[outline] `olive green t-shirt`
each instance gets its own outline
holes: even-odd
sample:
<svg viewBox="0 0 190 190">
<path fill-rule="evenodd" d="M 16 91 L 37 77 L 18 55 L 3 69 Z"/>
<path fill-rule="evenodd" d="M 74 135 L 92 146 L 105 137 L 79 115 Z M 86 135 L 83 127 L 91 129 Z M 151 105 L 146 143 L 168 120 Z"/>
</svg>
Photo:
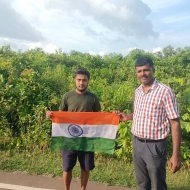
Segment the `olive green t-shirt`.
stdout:
<svg viewBox="0 0 190 190">
<path fill-rule="evenodd" d="M 74 90 L 68 92 L 63 95 L 62 101 L 60 105 L 59 110 L 63 111 L 78 112 L 99 112 L 101 109 L 99 101 L 96 95 L 88 91 L 87 91 L 83 94 L 79 94 Z"/>
</svg>

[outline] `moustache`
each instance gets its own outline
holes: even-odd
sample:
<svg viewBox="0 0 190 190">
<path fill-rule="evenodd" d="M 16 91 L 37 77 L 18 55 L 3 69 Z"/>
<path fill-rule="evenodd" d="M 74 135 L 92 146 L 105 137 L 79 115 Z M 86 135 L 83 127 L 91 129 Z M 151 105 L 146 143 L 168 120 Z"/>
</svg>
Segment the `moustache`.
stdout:
<svg viewBox="0 0 190 190">
<path fill-rule="evenodd" d="M 143 76 L 139 78 L 144 79 L 142 78 L 146 79 L 149 78 L 147 76 Z"/>
</svg>

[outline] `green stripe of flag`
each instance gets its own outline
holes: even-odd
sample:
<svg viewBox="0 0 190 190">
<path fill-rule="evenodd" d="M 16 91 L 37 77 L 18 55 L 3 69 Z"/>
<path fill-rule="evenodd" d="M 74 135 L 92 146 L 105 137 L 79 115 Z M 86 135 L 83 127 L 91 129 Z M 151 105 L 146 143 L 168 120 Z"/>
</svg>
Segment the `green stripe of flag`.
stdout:
<svg viewBox="0 0 190 190">
<path fill-rule="evenodd" d="M 115 143 L 115 139 L 99 138 L 89 138 L 85 137 L 77 138 L 57 137 L 52 137 L 51 144 L 51 149 L 52 151 L 59 150 L 75 150 L 84 151 L 97 152 L 101 152 L 105 153 L 112 154 L 114 153 Z"/>
</svg>

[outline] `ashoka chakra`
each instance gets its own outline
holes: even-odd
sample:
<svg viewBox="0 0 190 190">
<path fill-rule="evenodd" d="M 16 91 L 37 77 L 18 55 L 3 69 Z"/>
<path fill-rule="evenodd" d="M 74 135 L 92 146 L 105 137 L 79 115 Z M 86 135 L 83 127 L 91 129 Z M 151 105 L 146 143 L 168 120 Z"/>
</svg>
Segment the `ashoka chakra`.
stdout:
<svg viewBox="0 0 190 190">
<path fill-rule="evenodd" d="M 83 132 L 82 128 L 79 126 L 74 124 L 70 124 L 72 125 L 69 125 L 68 130 L 69 134 L 74 137 L 76 137 L 80 136 Z"/>
</svg>

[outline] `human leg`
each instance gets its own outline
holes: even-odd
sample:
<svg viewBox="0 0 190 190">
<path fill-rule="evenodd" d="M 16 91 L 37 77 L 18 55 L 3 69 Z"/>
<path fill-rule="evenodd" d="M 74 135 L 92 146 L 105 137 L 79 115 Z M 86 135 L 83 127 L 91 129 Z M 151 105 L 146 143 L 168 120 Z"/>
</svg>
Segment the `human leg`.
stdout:
<svg viewBox="0 0 190 190">
<path fill-rule="evenodd" d="M 147 161 L 147 168 L 149 173 L 150 179 L 151 177 L 152 186 L 154 190 L 167 190 L 166 179 L 166 166 L 167 158 L 166 160 L 167 150 L 167 140 L 162 140 L 164 141 L 153 143 L 148 143 L 146 144 L 149 151 L 147 151 L 147 158 L 146 163 Z"/>
<path fill-rule="evenodd" d="M 66 190 L 70 190 L 70 186 L 72 178 L 72 170 L 68 172 L 63 171 L 65 172 L 63 172 L 63 177 L 64 189 Z"/>
<path fill-rule="evenodd" d="M 95 165 L 94 164 L 94 153 L 92 152 L 87 152 L 79 151 L 78 154 L 78 158 L 81 168 L 81 190 L 85 190 L 87 185 L 88 179 L 89 178 L 90 170 L 94 169 Z"/>
<path fill-rule="evenodd" d="M 72 170 L 75 165 L 76 165 L 77 155 L 77 151 L 63 150 L 61 151 L 63 163 L 63 168 L 64 170 L 63 175 L 64 189 L 66 190 L 70 190 L 70 186 L 72 178 Z"/>
<path fill-rule="evenodd" d="M 151 183 L 147 168 L 146 169 L 146 164 L 144 160 L 143 159 L 143 155 L 141 154 L 141 150 L 142 152 L 144 148 L 143 147 L 144 145 L 138 142 L 138 141 L 134 135 L 132 140 L 133 142 L 133 160 L 134 168 L 138 190 L 151 190 Z"/>
<path fill-rule="evenodd" d="M 151 188 L 151 183 L 154 190 L 167 190 L 166 179 L 166 167 L 167 143 L 167 139 L 165 139 L 160 141 L 152 142 L 141 142 L 135 137 L 133 137 L 133 156 L 135 172 L 138 186 L 139 190 L 150 190 Z"/>
<path fill-rule="evenodd" d="M 87 185 L 88 180 L 90 172 L 91 171 L 87 171 L 81 168 L 81 190 L 85 190 Z"/>
</svg>

